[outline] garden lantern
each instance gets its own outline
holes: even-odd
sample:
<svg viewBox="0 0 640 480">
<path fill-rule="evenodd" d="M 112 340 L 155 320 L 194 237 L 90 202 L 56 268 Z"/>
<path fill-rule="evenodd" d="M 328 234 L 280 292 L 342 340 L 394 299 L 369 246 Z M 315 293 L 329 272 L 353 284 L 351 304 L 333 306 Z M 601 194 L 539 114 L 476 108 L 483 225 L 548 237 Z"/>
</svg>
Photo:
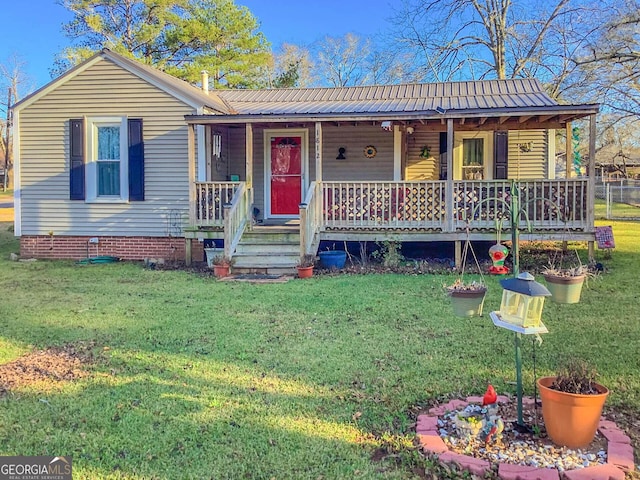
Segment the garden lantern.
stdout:
<svg viewBox="0 0 640 480">
<path fill-rule="evenodd" d="M 503 321 L 525 328 L 541 326 L 541 319 L 544 302 L 545 297 L 551 295 L 548 289 L 541 284 L 535 281 L 533 276 L 526 271 L 513 278 L 504 279 L 500 281 L 503 288 L 503 294 L 499 314 Z"/>
</svg>

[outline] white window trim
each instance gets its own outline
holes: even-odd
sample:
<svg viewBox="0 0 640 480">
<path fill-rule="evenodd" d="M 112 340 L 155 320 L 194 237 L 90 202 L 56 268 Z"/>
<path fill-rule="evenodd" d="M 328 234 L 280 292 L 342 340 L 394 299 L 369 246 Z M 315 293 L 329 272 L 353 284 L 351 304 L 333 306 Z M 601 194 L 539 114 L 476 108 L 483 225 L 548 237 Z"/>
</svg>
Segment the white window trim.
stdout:
<svg viewBox="0 0 640 480">
<path fill-rule="evenodd" d="M 271 154 L 270 141 L 272 137 L 283 136 L 300 136 L 302 140 L 301 151 L 301 172 L 302 176 L 301 187 L 301 199 L 304 199 L 308 188 L 309 182 L 308 174 L 309 168 L 308 162 L 309 162 L 308 129 L 264 129 L 264 146 L 264 216 L 265 219 L 274 218 L 274 219 L 299 218 L 299 215 L 276 215 L 271 213 Z"/>
<path fill-rule="evenodd" d="M 462 173 L 463 151 L 463 139 L 473 139 L 480 138 L 484 140 L 483 145 L 484 164 L 483 175 L 484 180 L 493 180 L 494 158 L 494 149 L 493 132 L 488 131 L 486 132 L 456 132 L 454 136 L 454 163 L 453 167 L 454 171 L 454 180 L 464 180 Z"/>
<path fill-rule="evenodd" d="M 85 172 L 86 194 L 86 203 L 127 203 L 129 199 L 128 156 L 128 121 L 127 117 L 88 117 L 86 120 L 87 131 L 86 135 L 87 149 Z M 98 196 L 97 141 L 97 127 L 106 125 L 120 125 L 120 196 Z"/>
</svg>

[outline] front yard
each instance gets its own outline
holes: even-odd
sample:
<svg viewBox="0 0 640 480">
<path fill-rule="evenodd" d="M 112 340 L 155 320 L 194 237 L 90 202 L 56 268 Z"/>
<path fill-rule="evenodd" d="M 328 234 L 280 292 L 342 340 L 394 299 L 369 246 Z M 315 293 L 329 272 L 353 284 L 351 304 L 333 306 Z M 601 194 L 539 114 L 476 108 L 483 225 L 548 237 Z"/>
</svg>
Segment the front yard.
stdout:
<svg viewBox="0 0 640 480">
<path fill-rule="evenodd" d="M 414 414 L 426 405 L 464 395 L 481 395 L 490 381 L 500 393 L 513 394 L 515 377 L 512 335 L 493 326 L 487 315 L 469 320 L 454 317 L 442 287 L 454 275 L 405 275 L 387 274 L 322 276 L 280 284 L 253 284 L 220 281 L 184 271 L 154 270 L 132 263 L 81 266 L 71 262 L 8 262 L 8 254 L 18 248 L 5 223 L 0 225 L 0 364 L 7 364 L 31 352 L 56 347 L 46 354 L 70 363 L 67 370 L 49 377 L 25 376 L 0 395 L 0 455 L 73 455 L 74 479 L 279 478 L 340 478 L 395 479 L 424 478 L 438 470 L 414 448 Z M 597 253 L 607 273 L 590 281 L 578 305 L 545 304 L 543 318 L 550 331 L 536 352 L 538 377 L 552 373 L 561 358 L 575 355 L 596 365 L 602 382 L 612 390 L 605 411 L 616 415 L 634 443 L 637 464 L 640 457 L 640 340 L 638 276 L 640 269 L 640 223 L 613 222 L 617 248 L 610 260 Z M 533 395 L 532 342 L 524 341 L 524 393 Z M 497 279 L 490 277 L 485 312 L 499 308 L 501 292 Z"/>
</svg>

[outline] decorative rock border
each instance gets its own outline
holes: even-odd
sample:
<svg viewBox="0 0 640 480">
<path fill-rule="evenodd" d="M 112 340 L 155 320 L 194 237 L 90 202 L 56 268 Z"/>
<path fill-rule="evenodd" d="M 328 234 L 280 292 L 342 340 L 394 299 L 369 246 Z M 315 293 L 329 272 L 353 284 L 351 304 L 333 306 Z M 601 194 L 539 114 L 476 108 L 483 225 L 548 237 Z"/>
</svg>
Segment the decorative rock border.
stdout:
<svg viewBox="0 0 640 480">
<path fill-rule="evenodd" d="M 482 397 L 470 396 L 464 400 L 454 399 L 443 405 L 431 408 L 427 414 L 419 415 L 417 420 L 416 431 L 418 438 L 423 449 L 427 454 L 436 456 L 441 463 L 453 463 L 475 475 L 482 477 L 491 469 L 491 464 L 485 460 L 457 453 L 450 450 L 440 436 L 438 425 L 438 417 L 450 411 L 463 409 L 470 404 L 478 404 L 482 403 Z M 608 440 L 607 451 L 607 463 L 581 469 L 568 470 L 562 473 L 563 480 L 625 480 L 625 471 L 633 471 L 635 467 L 634 462 L 633 450 L 630 439 L 614 422 L 602 418 L 597 429 Z M 498 475 L 501 480 L 560 480 L 561 476 L 558 470 L 554 469 L 510 464 L 499 462 L 498 467 Z M 505 396 L 498 396 L 498 403 L 507 403 L 511 400 Z M 536 401 L 529 397 L 524 397 L 523 404 L 531 404 Z"/>
</svg>

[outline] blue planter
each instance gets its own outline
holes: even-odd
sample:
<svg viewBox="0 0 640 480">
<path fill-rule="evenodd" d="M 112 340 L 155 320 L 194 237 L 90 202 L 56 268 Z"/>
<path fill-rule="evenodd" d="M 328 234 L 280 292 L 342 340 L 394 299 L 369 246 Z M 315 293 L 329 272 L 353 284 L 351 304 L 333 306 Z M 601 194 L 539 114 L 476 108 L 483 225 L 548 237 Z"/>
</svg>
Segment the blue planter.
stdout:
<svg viewBox="0 0 640 480">
<path fill-rule="evenodd" d="M 345 263 L 347 254 L 346 251 L 336 250 L 330 250 L 328 251 L 322 251 L 318 253 L 320 260 L 320 266 L 327 269 L 334 268 L 340 269 L 344 268 Z"/>
</svg>

